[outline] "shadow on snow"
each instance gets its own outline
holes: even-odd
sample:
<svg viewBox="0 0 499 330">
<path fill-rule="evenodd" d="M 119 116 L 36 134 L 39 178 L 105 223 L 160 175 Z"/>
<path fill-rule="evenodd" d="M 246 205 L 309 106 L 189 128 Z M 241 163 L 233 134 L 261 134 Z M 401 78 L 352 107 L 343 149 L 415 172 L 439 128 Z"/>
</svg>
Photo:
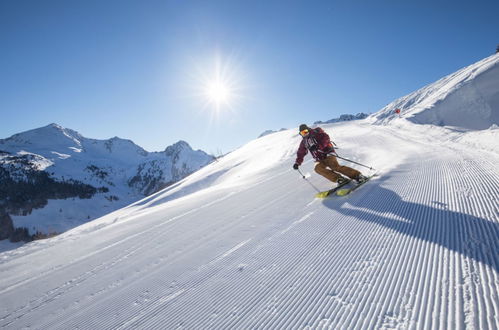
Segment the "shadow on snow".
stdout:
<svg viewBox="0 0 499 330">
<path fill-rule="evenodd" d="M 367 184 L 353 194 L 346 197 L 335 197 L 322 200 L 324 205 L 347 216 L 354 217 L 362 221 L 373 222 L 412 237 L 439 245 L 462 255 L 490 266 L 494 271 L 499 271 L 499 223 L 472 215 L 445 209 L 447 204 L 436 201 L 432 202 L 436 207 L 405 201 L 394 191 L 382 187 L 382 183 L 390 177 L 382 177 Z"/>
</svg>

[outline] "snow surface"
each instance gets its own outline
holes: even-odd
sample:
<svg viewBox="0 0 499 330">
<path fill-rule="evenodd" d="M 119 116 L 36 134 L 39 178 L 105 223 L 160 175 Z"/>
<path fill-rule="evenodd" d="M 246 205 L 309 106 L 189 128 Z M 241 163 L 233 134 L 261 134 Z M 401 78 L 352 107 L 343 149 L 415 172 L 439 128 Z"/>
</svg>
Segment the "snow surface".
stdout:
<svg viewBox="0 0 499 330">
<path fill-rule="evenodd" d="M 314 163 L 308 157 L 302 168 L 309 183 L 291 168 L 300 139 L 296 129 L 279 132 L 255 140 L 164 190 L 126 207 L 53 238 L 34 242 L 0 254 L 0 326 L 9 329 L 31 328 L 44 329 L 244 329 L 265 328 L 288 329 L 497 329 L 499 325 L 499 150 L 495 120 L 489 115 L 489 130 L 460 129 L 414 122 L 411 116 L 431 108 L 414 104 L 410 116 L 405 112 L 401 119 L 386 109 L 369 119 L 322 126 L 340 147 L 339 155 L 377 168 L 379 176 L 349 196 L 314 200 L 315 188 L 326 189 L 332 186 L 313 172 Z M 459 88 L 449 85 L 447 91 L 431 91 L 433 95 L 459 94 Z M 422 101 L 430 91 L 425 88 L 418 97 Z M 487 78 L 499 81 L 497 73 Z M 439 100 L 445 108 L 446 98 Z"/>
<path fill-rule="evenodd" d="M 401 117 L 418 124 L 430 124 L 442 126 L 453 126 L 468 129 L 488 129 L 491 125 L 499 123 L 499 55 L 495 54 L 443 78 L 438 81 L 404 97 L 396 100 L 371 117 L 379 124 L 386 124 L 399 117 L 393 114 L 395 109 L 401 109 Z"/>
</svg>

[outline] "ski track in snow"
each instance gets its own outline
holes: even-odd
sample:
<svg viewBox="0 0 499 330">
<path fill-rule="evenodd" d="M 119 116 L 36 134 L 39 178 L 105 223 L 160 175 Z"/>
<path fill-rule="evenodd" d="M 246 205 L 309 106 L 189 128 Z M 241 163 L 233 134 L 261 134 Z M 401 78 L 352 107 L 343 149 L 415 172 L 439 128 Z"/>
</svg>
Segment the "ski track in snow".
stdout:
<svg viewBox="0 0 499 330">
<path fill-rule="evenodd" d="M 179 201 L 175 208 L 150 210 L 134 220 L 96 230 L 11 259 L 5 258 L 0 265 L 0 276 L 7 275 L 0 283 L 0 327 L 8 329 L 32 328 L 41 329 L 410 329 L 449 328 L 490 329 L 499 328 L 499 220 L 498 216 L 499 176 L 496 159 L 482 157 L 478 151 L 469 150 L 456 144 L 438 145 L 422 137 L 416 142 L 387 127 L 364 128 L 370 132 L 352 137 L 348 144 L 363 146 L 388 145 L 395 149 L 414 148 L 405 159 L 349 196 L 313 201 L 314 191 L 290 168 L 293 158 L 271 169 L 265 179 L 237 191 L 220 191 L 213 195 Z M 327 188 L 321 178 L 314 174 L 309 180 L 320 188 Z M 22 266 L 31 260 L 35 263 L 33 267 Z M 312 162 L 303 165 L 312 172 Z M 378 157 L 394 157 L 387 152 Z"/>
</svg>

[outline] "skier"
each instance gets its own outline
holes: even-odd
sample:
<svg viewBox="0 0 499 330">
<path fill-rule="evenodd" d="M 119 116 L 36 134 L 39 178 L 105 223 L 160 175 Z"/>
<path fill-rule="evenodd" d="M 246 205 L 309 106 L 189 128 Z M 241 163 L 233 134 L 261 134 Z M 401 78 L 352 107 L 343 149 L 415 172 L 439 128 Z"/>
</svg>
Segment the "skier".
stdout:
<svg viewBox="0 0 499 330">
<path fill-rule="evenodd" d="M 306 154 L 310 151 L 312 156 L 316 160 L 315 171 L 326 178 L 341 185 L 349 181 L 345 176 L 356 181 L 358 183 L 363 183 L 368 179 L 358 171 L 352 168 L 345 166 L 340 166 L 335 156 L 333 155 L 335 152 L 329 136 L 320 127 L 313 129 L 304 124 L 299 125 L 299 132 L 303 139 L 300 144 L 299 148 L 297 152 L 297 157 L 293 167 L 296 171 L 302 163 Z"/>
</svg>

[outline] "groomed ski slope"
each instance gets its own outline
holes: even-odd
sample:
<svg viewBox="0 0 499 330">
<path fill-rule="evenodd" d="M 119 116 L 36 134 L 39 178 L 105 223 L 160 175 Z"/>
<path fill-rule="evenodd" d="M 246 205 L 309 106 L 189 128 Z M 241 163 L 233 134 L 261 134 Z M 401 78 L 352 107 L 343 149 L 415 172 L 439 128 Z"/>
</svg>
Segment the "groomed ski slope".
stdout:
<svg viewBox="0 0 499 330">
<path fill-rule="evenodd" d="M 322 200 L 314 199 L 315 189 L 291 168 L 300 139 L 295 130 L 279 132 L 253 141 L 166 190 L 125 208 L 52 239 L 32 243 L 0 255 L 0 328 L 13 329 L 349 329 L 497 329 L 499 325 L 499 219 L 498 215 L 499 177 L 499 153 L 486 142 L 498 137 L 498 129 L 465 133 L 445 128 L 412 124 L 403 119 L 395 119 L 390 126 L 377 126 L 365 121 L 322 126 L 340 147 L 339 155 L 376 167 L 380 175 L 348 197 L 334 197 Z M 301 170 L 311 174 L 307 180 L 320 190 L 331 186 L 313 171 L 313 163 L 309 155 Z"/>
</svg>

